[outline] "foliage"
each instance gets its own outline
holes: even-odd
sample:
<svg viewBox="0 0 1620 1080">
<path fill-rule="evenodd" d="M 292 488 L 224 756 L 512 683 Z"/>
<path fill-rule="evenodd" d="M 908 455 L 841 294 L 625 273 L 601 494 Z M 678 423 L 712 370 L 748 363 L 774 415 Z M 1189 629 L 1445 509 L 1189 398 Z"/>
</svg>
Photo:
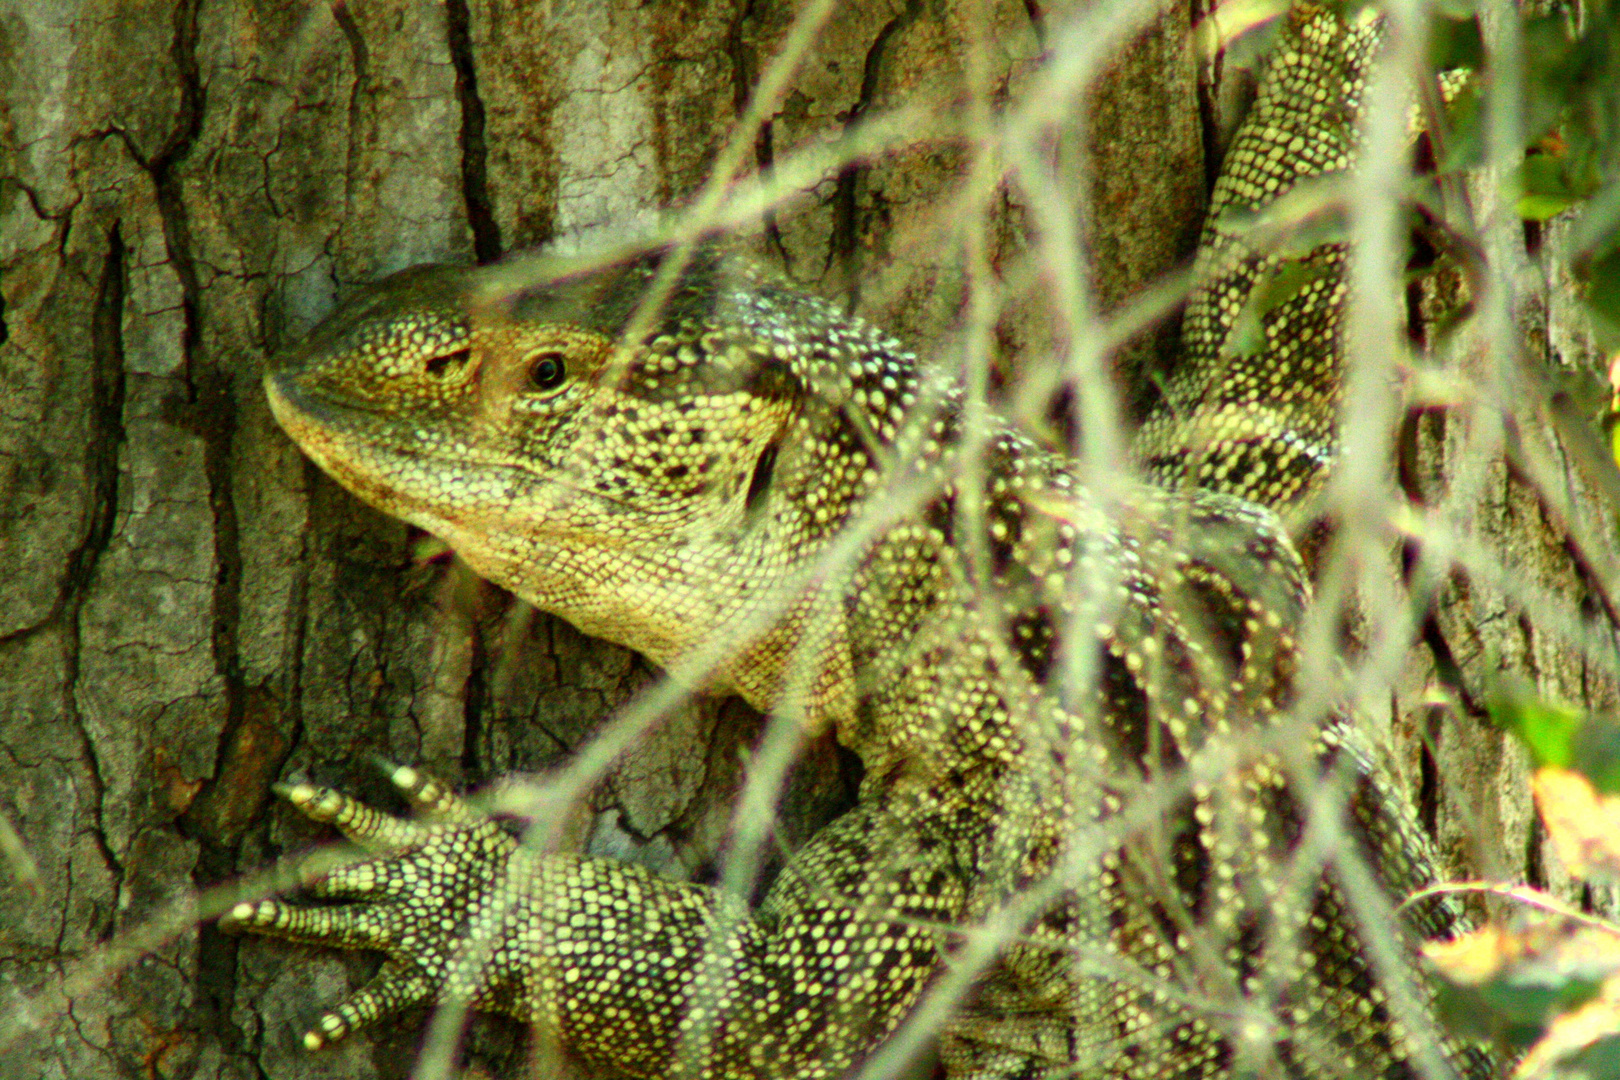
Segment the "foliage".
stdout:
<svg viewBox="0 0 1620 1080">
<path fill-rule="evenodd" d="M 1475 888 L 1518 901 L 1520 916 L 1506 923 L 1494 923 L 1450 941 L 1429 943 L 1424 951 L 1439 976 L 1438 1004 L 1443 1020 L 1462 1038 L 1490 1040 L 1507 1055 L 1523 1055 L 1513 1073 L 1516 1080 L 1579 1075 L 1595 1080 L 1620 1077 L 1620 927 L 1570 909 L 1547 893 L 1525 887 L 1455 886 Z M 1536 769 L 1532 782 L 1537 808 L 1556 853 L 1572 874 L 1592 884 L 1620 884 L 1620 722 L 1531 698 L 1509 696 L 1492 703 L 1490 717 L 1522 740 Z"/>
<path fill-rule="evenodd" d="M 1475 81 L 1456 95 L 1451 104 L 1443 171 L 1467 170 L 1484 162 L 1492 133 L 1516 132 L 1527 150 L 1513 177 L 1517 211 L 1526 221 L 1544 222 L 1568 211 L 1573 213 L 1563 256 L 1584 288 L 1583 297 L 1605 350 L 1620 348 L 1620 95 L 1620 29 L 1613 0 L 1588 0 L 1576 17 L 1563 9 L 1526 17 L 1517 29 L 1519 62 L 1514 68 L 1515 85 L 1493 92 L 1488 82 Z M 1483 53 L 1477 22 L 1470 16 L 1437 19 L 1431 53 L 1436 70 L 1478 66 Z M 1490 108 L 1513 108 L 1515 115 L 1491 117 Z M 1487 61 L 1485 71 L 1498 76 Z"/>
<path fill-rule="evenodd" d="M 1559 254 L 1580 284 L 1599 345 L 1608 353 L 1620 352 L 1620 92 L 1620 33 L 1615 0 L 1590 0 L 1576 19 L 1563 9 L 1524 17 L 1515 28 L 1517 62 L 1493 63 L 1472 0 L 1437 0 L 1429 29 L 1428 64 L 1446 101 L 1441 124 L 1430 131 L 1438 157 L 1431 181 L 1459 180 L 1488 163 L 1491 138 L 1512 137 L 1523 152 L 1509 181 L 1515 210 L 1525 222 L 1540 224 L 1567 213 L 1569 225 Z M 1263 348 L 1262 320 L 1321 275 L 1300 257 L 1314 244 L 1346 238 L 1332 185 L 1304 185 L 1260 215 L 1248 214 L 1281 261 L 1275 275 L 1249 298 L 1228 347 L 1243 356 Z M 1253 52 L 1272 40 L 1267 32 L 1240 35 L 1238 45 Z M 1437 205 L 1430 191 L 1416 191 L 1413 209 L 1432 212 Z M 1241 4 L 1242 11 L 1274 16 L 1276 5 Z M 1506 108 L 1512 115 L 1491 117 L 1491 108 Z"/>
</svg>

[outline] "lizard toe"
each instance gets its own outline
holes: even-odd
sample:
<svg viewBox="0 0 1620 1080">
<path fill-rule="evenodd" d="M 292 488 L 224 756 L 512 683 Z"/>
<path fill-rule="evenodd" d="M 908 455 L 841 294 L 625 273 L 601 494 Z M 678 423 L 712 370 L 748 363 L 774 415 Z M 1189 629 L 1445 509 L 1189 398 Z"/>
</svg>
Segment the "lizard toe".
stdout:
<svg viewBox="0 0 1620 1080">
<path fill-rule="evenodd" d="M 306 783 L 275 785 L 274 790 L 312 820 L 333 825 L 343 836 L 369 853 L 387 855 L 401 854 L 419 845 L 424 837 L 420 824 L 384 813 L 334 789 Z"/>
<path fill-rule="evenodd" d="M 233 933 L 252 933 L 298 943 L 353 949 L 392 950 L 397 934 L 384 908 L 363 904 L 314 906 L 289 904 L 275 899 L 239 903 L 220 919 L 220 928 Z"/>
<path fill-rule="evenodd" d="M 488 821 L 487 816 L 457 795 L 443 782 L 428 774 L 409 766 L 400 766 L 390 770 L 389 779 L 407 800 L 416 814 L 424 820 L 440 824 L 473 824 Z"/>
<path fill-rule="evenodd" d="M 405 1010 L 431 1002 L 435 991 L 430 980 L 416 967 L 390 962 L 384 966 L 375 979 L 320 1017 L 302 1039 L 307 1049 L 316 1050 L 333 1045 L 357 1031 Z"/>
</svg>

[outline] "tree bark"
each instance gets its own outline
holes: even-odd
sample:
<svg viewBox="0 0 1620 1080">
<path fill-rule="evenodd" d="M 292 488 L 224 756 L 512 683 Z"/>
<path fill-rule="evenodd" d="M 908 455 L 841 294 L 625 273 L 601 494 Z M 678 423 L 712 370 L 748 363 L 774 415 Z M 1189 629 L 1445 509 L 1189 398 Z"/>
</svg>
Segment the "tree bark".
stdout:
<svg viewBox="0 0 1620 1080">
<path fill-rule="evenodd" d="M 482 260 L 548 241 L 634 234 L 697 193 L 795 20 L 788 0 L 529 3 L 510 0 L 357 0 L 347 3 L 86 0 L 10 7 L 0 18 L 4 138 L 0 152 L 0 807 L 25 852 L 0 872 L 0 1076 L 357 1077 L 408 1075 L 422 1024 L 409 1018 L 312 1057 L 297 1042 L 306 1024 L 374 970 L 377 960 L 222 935 L 196 906 L 219 911 L 220 887 L 324 836 L 268 795 L 272 781 L 301 773 L 390 804 L 370 754 L 418 764 L 464 786 L 553 765 L 656 677 L 647 664 L 480 583 L 428 538 L 365 508 L 306 462 L 271 420 L 258 380 L 264 356 L 295 341 L 356 286 L 416 262 Z M 1569 487 L 1580 536 L 1517 467 L 1497 463 L 1461 512 L 1515 581 L 1451 576 L 1390 716 L 1420 804 L 1460 874 L 1524 875 L 1567 887 L 1541 854 L 1517 752 L 1478 719 L 1494 671 L 1517 672 L 1548 695 L 1585 707 L 1615 706 L 1612 622 L 1587 547 L 1615 539 L 1543 432 L 1520 431 Z M 1107 73 L 1077 89 L 1071 125 L 1050 147 L 1054 175 L 1067 179 L 1099 311 L 1110 312 L 1191 257 L 1211 169 L 1220 83 L 1191 50 L 1188 0 L 1170 0 L 1159 15 L 1119 29 Z M 949 356 L 971 269 L 949 213 L 968 156 L 960 143 L 934 138 L 840 165 L 748 231 L 758 258 L 891 330 L 925 355 Z M 747 172 L 766 172 L 908 102 L 943 102 L 978 84 L 995 103 L 1020 101 L 1069 8 L 1009 0 L 845 0 L 831 15 L 747 153 Z M 683 877 L 712 878 L 760 719 L 738 701 L 695 698 L 628 753 L 569 825 L 573 843 Z M 788 850 L 850 801 L 853 769 L 828 739 L 808 747 L 779 803 L 778 840 Z M 1054 331 L 1037 305 L 1015 302 L 996 324 L 998 357 L 1037 370 Z M 981 224 L 991 266 L 1012 262 L 1034 231 L 1026 194 L 1008 186 Z M 1132 406 L 1175 350 L 1174 320 L 1162 319 L 1114 357 Z M 1571 366 L 1596 364 L 1558 290 L 1530 313 L 1545 358 Z M 522 1032 L 487 1018 L 476 1023 L 466 1050 L 475 1068 L 502 1076 L 526 1069 Z M 1442 420 L 1428 416 L 1413 437 L 1426 491 L 1441 492 L 1456 468 Z M 1587 615 L 1584 655 L 1547 611 Z M 1527 607 L 1529 580 L 1557 603 Z"/>
</svg>

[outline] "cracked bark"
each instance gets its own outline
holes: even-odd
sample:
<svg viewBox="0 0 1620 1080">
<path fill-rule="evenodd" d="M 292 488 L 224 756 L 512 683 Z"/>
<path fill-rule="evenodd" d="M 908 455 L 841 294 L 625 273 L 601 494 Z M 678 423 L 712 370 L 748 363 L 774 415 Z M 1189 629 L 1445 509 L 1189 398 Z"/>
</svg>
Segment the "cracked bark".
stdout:
<svg viewBox="0 0 1620 1080">
<path fill-rule="evenodd" d="M 407 1021 L 312 1060 L 296 1044 L 314 1003 L 334 1001 L 373 970 L 376 960 L 226 938 L 185 919 L 144 956 L 95 973 L 99 948 L 188 905 L 194 890 L 263 866 L 318 834 L 267 798 L 269 783 L 296 770 L 386 799 L 366 756 L 375 751 L 471 784 L 552 764 L 653 678 L 645 663 L 518 604 L 445 558 L 429 540 L 362 507 L 303 461 L 271 422 L 256 380 L 263 355 L 297 338 L 355 285 L 417 261 L 478 259 L 582 231 L 631 231 L 695 191 L 792 20 L 782 0 L 565 5 L 548 20 L 520 0 L 230 4 L 82 4 L 74 23 L 45 4 L 0 23 L 0 55 L 30 58 L 1 86 L 0 223 L 0 804 L 40 867 L 38 892 L 0 882 L 0 1017 L 0 1074 L 43 1076 L 395 1077 L 407 1074 L 421 1024 Z M 1548 692 L 1576 703 L 1612 704 L 1612 691 L 1483 583 L 1452 583 L 1410 670 L 1410 693 L 1395 717 L 1427 815 L 1462 869 L 1549 873 L 1521 796 L 1518 760 L 1471 716 L 1435 715 L 1421 692 L 1446 677 L 1474 696 L 1491 664 L 1534 673 Z M 1094 183 L 1077 186 L 1105 309 L 1187 256 L 1196 237 L 1214 99 L 1187 56 L 1183 2 L 1130 50 L 1092 97 L 1086 136 Z M 834 176 L 762 227 L 756 250 L 810 288 L 843 298 L 926 352 L 957 319 L 963 270 L 940 220 L 964 158 L 934 142 L 859 163 L 858 184 Z M 760 170 L 918 95 L 953 93 L 969 42 L 994 41 L 996 92 L 1015 101 L 1065 4 L 892 1 L 849 6 L 835 16 L 753 149 Z M 686 876 L 712 876 L 758 719 L 737 702 L 698 701 L 633 752 L 578 816 L 578 843 Z M 1576 601 L 1588 587 L 1523 485 L 1504 471 L 1477 517 L 1517 563 Z M 849 798 L 851 769 L 827 742 L 814 745 L 783 798 L 780 838 L 791 847 Z M 524 1071 L 521 1032 L 479 1020 L 467 1050 L 477 1068 L 502 1076 Z M 1008 353 L 1039 358 L 1048 330 L 1015 312 L 997 332 Z M 1017 250 L 1026 227 L 1015 200 L 1004 198 L 990 227 L 998 259 Z M 1448 475 L 1444 424 L 1416 449 L 1434 491 Z M 1162 330 L 1145 336 L 1120 364 L 1130 374 L 1171 347 Z M 1555 309 L 1544 340 L 1568 359 L 1578 348 Z M 859 291 L 836 272 L 859 256 Z"/>
<path fill-rule="evenodd" d="M 487 182 L 487 153 L 484 106 L 478 88 L 476 59 L 470 36 L 470 13 L 466 0 L 445 0 L 447 42 L 456 72 L 456 91 L 462 119 L 460 137 L 462 188 L 465 196 L 467 225 L 472 235 L 474 253 L 480 263 L 492 262 L 502 254 L 500 230 L 494 218 Z"/>
</svg>

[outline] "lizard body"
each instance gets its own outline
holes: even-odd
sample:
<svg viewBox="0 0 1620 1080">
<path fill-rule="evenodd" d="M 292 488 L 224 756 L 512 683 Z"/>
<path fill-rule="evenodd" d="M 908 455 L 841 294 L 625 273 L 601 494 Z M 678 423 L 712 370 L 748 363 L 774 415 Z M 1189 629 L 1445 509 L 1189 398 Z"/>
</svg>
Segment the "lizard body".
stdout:
<svg viewBox="0 0 1620 1080">
<path fill-rule="evenodd" d="M 658 252 L 603 266 L 549 260 L 508 268 L 423 267 L 388 279 L 347 303 L 266 376 L 277 419 L 320 465 L 365 499 L 444 538 L 474 569 L 541 607 L 775 713 L 833 727 L 866 767 L 858 804 L 794 855 L 759 908 L 610 861 L 531 852 L 411 769 L 395 776 L 427 823 L 396 822 L 328 790 L 297 785 L 292 800 L 385 857 L 331 873 L 314 891 L 342 905 L 240 904 L 228 924 L 288 938 L 388 952 L 379 979 L 322 1019 L 317 1044 L 409 1005 L 450 997 L 538 1023 L 583 1057 L 644 1077 L 839 1076 L 858 1065 L 909 1016 L 959 944 L 952 930 L 1016 917 L 1018 931 L 947 1022 L 940 1053 L 952 1077 L 1410 1076 L 1442 1059 L 1414 996 L 1408 952 L 1381 957 L 1359 927 L 1387 912 L 1345 885 L 1367 872 L 1391 895 L 1428 883 L 1423 837 L 1346 720 L 1332 717 L 1302 737 L 1288 715 L 1307 576 L 1277 516 L 1315 486 L 1330 457 L 1340 285 L 1334 275 L 1269 317 L 1270 347 L 1233 369 L 1220 346 L 1244 297 L 1268 269 L 1216 215 L 1229 203 L 1266 203 L 1299 177 L 1342 167 L 1373 27 L 1307 9 L 1297 14 L 1223 176 L 1202 254 L 1207 280 L 1187 316 L 1192 373 L 1178 379 L 1140 446 L 1161 481 L 1104 504 L 1071 462 L 993 418 L 970 440 L 959 388 L 939 383 L 888 335 L 709 250 Z M 1338 840 L 1311 833 L 1319 794 L 1349 825 Z M 969 471 L 959 459 L 976 438 L 984 451 Z"/>
</svg>

